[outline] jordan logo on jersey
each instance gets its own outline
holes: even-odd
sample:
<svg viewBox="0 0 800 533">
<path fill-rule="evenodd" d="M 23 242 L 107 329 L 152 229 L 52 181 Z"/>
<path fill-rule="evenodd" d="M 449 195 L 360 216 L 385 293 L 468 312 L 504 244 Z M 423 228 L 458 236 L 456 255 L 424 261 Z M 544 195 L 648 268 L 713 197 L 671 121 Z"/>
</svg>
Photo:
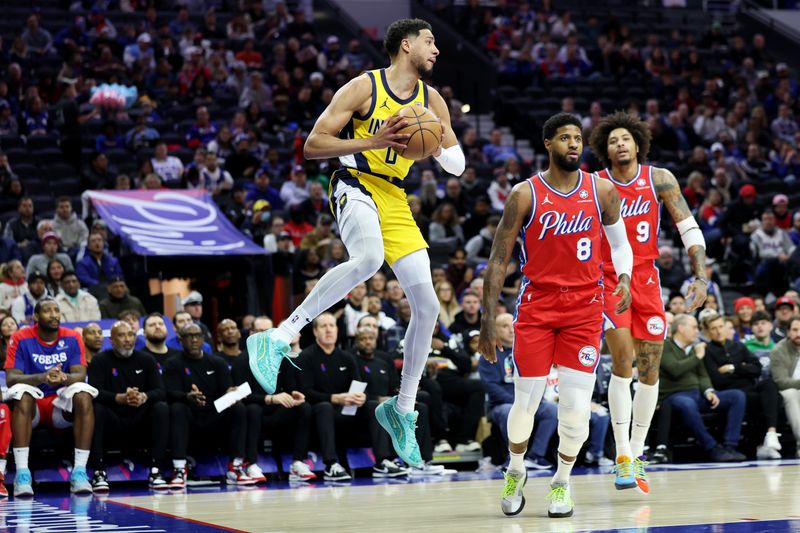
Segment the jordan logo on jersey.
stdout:
<svg viewBox="0 0 800 533">
<path fill-rule="evenodd" d="M 633 203 L 629 204 L 626 198 L 621 199 L 620 209 L 621 217 L 626 218 L 646 214 L 650 212 L 651 204 L 651 200 L 643 200 L 643 198 L 640 194 Z"/>
<path fill-rule="evenodd" d="M 549 193 L 546 193 L 546 194 L 541 204 L 542 205 L 546 205 L 548 204 L 553 205 L 553 203 L 549 198 Z"/>
<path fill-rule="evenodd" d="M 382 104 L 379 108 L 385 108 L 389 109 L 389 107 L 387 103 L 388 102 L 388 98 L 385 98 Z"/>
<path fill-rule="evenodd" d="M 538 238 L 540 240 L 544 239 L 549 231 L 553 230 L 553 236 L 574 234 L 589 231 L 592 226 L 592 221 L 593 217 L 584 215 L 583 209 L 577 215 L 573 215 L 567 221 L 567 216 L 564 212 L 549 211 L 542 214 L 539 219 L 539 222 L 542 226 L 542 230 Z"/>
</svg>

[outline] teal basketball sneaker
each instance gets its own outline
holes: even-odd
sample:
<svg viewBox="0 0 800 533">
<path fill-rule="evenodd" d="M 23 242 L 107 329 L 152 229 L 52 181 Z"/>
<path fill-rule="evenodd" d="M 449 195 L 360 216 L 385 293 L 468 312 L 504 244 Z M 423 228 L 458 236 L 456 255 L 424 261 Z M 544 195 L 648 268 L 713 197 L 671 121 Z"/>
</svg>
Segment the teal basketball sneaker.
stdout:
<svg viewBox="0 0 800 533">
<path fill-rule="evenodd" d="M 249 365 L 254 377 L 267 394 L 274 394 L 276 387 L 279 370 L 283 359 L 292 357 L 289 344 L 273 337 L 272 333 L 277 330 L 273 328 L 262 332 L 253 334 L 248 337 L 246 343 L 249 356 Z M 295 364 L 290 361 L 291 364 L 299 369 Z"/>
<path fill-rule="evenodd" d="M 390 435 L 394 449 L 400 458 L 407 464 L 411 466 L 419 466 L 423 464 L 416 438 L 416 423 L 418 415 L 417 411 L 403 415 L 396 410 L 397 395 L 379 405 L 374 412 L 379 423 Z"/>
</svg>

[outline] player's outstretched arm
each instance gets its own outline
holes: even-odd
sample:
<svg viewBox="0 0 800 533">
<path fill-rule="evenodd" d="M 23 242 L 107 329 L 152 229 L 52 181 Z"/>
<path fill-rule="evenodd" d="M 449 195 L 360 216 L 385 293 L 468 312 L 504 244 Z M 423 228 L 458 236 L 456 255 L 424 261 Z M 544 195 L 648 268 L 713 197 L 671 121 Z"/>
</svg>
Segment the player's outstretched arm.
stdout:
<svg viewBox="0 0 800 533">
<path fill-rule="evenodd" d="M 490 362 L 496 362 L 496 347 L 503 347 L 497 343 L 495 331 L 496 305 L 498 297 L 506 276 L 506 269 L 518 235 L 521 228 L 532 212 L 532 198 L 530 185 L 525 181 L 516 185 L 510 193 L 494 238 L 487 268 L 484 277 L 483 308 L 478 351 Z"/>
<path fill-rule="evenodd" d="M 304 146 L 304 158 L 309 159 L 324 159 L 349 155 L 365 151 L 390 147 L 402 152 L 406 147 L 404 143 L 410 136 L 398 134 L 398 130 L 407 125 L 406 121 L 397 116 L 387 119 L 376 134 L 371 137 L 356 139 L 339 139 L 339 133 L 351 119 L 353 114 L 372 98 L 372 84 L 368 75 L 364 74 L 350 81 L 337 91 L 328 107 L 323 111 L 309 135 Z"/>
<path fill-rule="evenodd" d="M 454 132 L 451 126 L 451 120 L 449 110 L 446 103 L 438 91 L 429 87 L 429 104 L 432 111 L 439 117 L 443 132 L 441 144 L 433 156 L 446 172 L 456 176 L 463 174 L 465 167 L 465 157 Z"/>
<path fill-rule="evenodd" d="M 705 272 L 705 266 L 706 258 L 704 237 L 683 196 L 677 179 L 669 170 L 661 168 L 653 168 L 653 180 L 659 199 L 663 202 L 676 224 L 690 259 L 691 268 L 695 278 L 688 290 L 687 299 L 690 305 L 687 311 L 692 312 L 702 306 L 706 298 L 708 282 Z"/>
<path fill-rule="evenodd" d="M 623 219 L 620 214 L 620 199 L 617 189 L 611 182 L 597 178 L 596 182 L 602 213 L 602 220 L 604 227 L 604 234 L 610 245 L 612 260 L 618 280 L 618 284 L 613 294 L 621 296 L 615 310 L 617 314 L 624 312 L 631 305 L 630 284 L 630 277 L 633 265 L 633 253 L 627 238 L 627 234 Z"/>
</svg>

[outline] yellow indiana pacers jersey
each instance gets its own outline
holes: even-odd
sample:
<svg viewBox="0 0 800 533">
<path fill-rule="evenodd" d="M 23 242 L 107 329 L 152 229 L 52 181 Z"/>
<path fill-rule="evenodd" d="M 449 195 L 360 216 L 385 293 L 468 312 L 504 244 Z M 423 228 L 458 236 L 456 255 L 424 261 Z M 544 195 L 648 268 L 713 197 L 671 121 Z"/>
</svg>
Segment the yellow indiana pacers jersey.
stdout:
<svg viewBox="0 0 800 533">
<path fill-rule="evenodd" d="M 372 83 L 372 98 L 370 108 L 366 115 L 354 113 L 350 121 L 340 133 L 340 137 L 347 139 L 372 137 L 386 120 L 404 107 L 414 105 L 428 107 L 428 88 L 420 79 L 416 88 L 409 98 L 401 99 L 392 92 L 387 81 L 385 68 L 366 72 Z M 400 156 L 391 148 L 382 148 L 340 157 L 342 166 L 381 177 L 404 179 L 414 161 Z"/>
</svg>

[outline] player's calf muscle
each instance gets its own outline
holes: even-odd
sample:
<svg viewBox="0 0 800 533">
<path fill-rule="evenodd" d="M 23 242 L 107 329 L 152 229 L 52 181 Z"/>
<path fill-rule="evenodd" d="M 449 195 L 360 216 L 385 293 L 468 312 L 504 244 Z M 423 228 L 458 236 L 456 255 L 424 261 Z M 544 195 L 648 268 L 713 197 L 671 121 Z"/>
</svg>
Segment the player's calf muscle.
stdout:
<svg viewBox="0 0 800 533">
<path fill-rule="evenodd" d="M 659 369 L 661 356 L 663 348 L 663 342 L 640 341 L 636 359 L 639 376 L 639 381 L 649 385 L 655 384 L 659 378 Z"/>
</svg>

